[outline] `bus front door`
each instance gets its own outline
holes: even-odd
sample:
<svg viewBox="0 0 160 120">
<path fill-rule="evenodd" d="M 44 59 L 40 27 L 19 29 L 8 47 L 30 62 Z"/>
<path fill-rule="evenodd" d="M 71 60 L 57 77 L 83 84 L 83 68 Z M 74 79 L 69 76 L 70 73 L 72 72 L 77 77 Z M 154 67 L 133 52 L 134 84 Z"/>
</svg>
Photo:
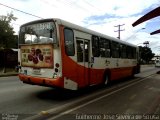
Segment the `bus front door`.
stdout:
<svg viewBox="0 0 160 120">
<path fill-rule="evenodd" d="M 80 39 L 77 39 L 76 43 L 77 47 L 77 64 L 78 62 L 77 67 L 77 78 L 80 86 L 86 86 L 90 84 L 90 73 L 89 60 L 90 56 L 89 58 L 90 53 L 89 55 L 90 51 L 89 53 L 90 44 L 90 41 L 88 40 L 82 39 L 78 38 Z"/>
</svg>

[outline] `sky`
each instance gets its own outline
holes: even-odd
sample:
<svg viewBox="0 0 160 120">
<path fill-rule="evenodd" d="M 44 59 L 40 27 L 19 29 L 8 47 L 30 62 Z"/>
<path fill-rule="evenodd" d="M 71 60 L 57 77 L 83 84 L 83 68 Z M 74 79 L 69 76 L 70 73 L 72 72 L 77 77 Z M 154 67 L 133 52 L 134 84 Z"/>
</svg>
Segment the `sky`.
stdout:
<svg viewBox="0 0 160 120">
<path fill-rule="evenodd" d="M 16 34 L 18 34 L 19 29 L 20 25 L 30 21 L 37 20 L 41 18 L 59 18 L 67 21 L 98 32 L 114 37 L 118 37 L 118 32 L 114 32 L 118 30 L 117 25 L 124 25 L 121 28 L 121 40 L 126 41 L 133 44 L 138 45 L 144 46 L 144 41 L 149 41 L 149 46 L 156 55 L 160 55 L 160 34 L 150 35 L 150 33 L 160 28 L 160 16 L 147 21 L 134 27 L 131 25 L 138 19 L 152 10 L 160 6 L 160 0 L 4 0 L 0 0 L 0 4 L 3 4 L 34 15 L 36 16 L 33 16 L 8 8 L 4 6 L 0 5 L 0 15 L 7 15 L 7 13 L 13 12 L 14 16 L 18 18 L 16 21 L 12 21 L 11 25 L 12 25 Z"/>
</svg>

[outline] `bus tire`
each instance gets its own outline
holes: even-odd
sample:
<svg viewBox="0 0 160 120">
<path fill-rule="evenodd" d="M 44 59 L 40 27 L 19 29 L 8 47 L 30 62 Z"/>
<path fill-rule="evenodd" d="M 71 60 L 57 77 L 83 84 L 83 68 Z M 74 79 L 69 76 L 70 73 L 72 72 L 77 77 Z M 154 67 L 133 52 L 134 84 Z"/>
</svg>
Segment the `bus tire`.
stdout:
<svg viewBox="0 0 160 120">
<path fill-rule="evenodd" d="M 108 86 L 109 80 L 109 76 L 107 75 L 105 75 L 104 82 L 105 87 L 107 84 Z"/>
<path fill-rule="evenodd" d="M 110 81 L 110 77 L 108 73 L 105 72 L 104 77 L 103 83 L 106 87 L 108 85 Z"/>
<path fill-rule="evenodd" d="M 134 76 L 136 72 L 136 68 L 135 66 L 132 70 L 132 72 L 130 78 L 134 78 Z"/>
</svg>

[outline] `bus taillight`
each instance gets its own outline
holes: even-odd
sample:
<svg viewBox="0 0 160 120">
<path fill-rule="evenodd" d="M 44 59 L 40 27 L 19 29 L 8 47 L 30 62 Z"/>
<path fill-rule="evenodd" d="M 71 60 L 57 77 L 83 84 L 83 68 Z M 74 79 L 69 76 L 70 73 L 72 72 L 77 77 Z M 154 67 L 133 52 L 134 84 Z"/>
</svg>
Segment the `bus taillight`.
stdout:
<svg viewBox="0 0 160 120">
<path fill-rule="evenodd" d="M 58 72 L 58 70 L 59 69 L 55 68 L 55 72 Z"/>
<path fill-rule="evenodd" d="M 55 64 L 56 68 L 59 68 L 60 65 L 57 63 Z"/>
<path fill-rule="evenodd" d="M 58 62 L 57 64 L 56 62 L 55 67 L 56 65 L 55 72 L 56 72 L 60 71 L 58 69 L 60 66 Z"/>
</svg>

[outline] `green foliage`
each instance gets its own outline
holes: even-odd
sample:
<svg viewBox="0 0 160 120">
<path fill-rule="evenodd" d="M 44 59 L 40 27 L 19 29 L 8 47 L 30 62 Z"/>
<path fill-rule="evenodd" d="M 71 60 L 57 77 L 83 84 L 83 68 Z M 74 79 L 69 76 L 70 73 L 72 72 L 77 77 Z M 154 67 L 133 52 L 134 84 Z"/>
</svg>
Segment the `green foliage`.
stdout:
<svg viewBox="0 0 160 120">
<path fill-rule="evenodd" d="M 140 54 L 141 63 L 149 63 L 150 60 L 151 62 L 151 60 L 154 56 L 156 54 L 152 53 L 152 50 L 148 47 L 144 46 L 146 47 L 139 46 Z"/>
<path fill-rule="evenodd" d="M 17 48 L 17 44 L 18 38 L 15 34 L 14 36 L 15 31 L 14 33 L 13 28 L 10 24 L 13 19 L 14 21 L 18 18 L 14 17 L 14 16 L 12 12 L 9 14 L 6 15 L 8 16 L 0 16 L 0 49 L 9 48 Z"/>
</svg>

